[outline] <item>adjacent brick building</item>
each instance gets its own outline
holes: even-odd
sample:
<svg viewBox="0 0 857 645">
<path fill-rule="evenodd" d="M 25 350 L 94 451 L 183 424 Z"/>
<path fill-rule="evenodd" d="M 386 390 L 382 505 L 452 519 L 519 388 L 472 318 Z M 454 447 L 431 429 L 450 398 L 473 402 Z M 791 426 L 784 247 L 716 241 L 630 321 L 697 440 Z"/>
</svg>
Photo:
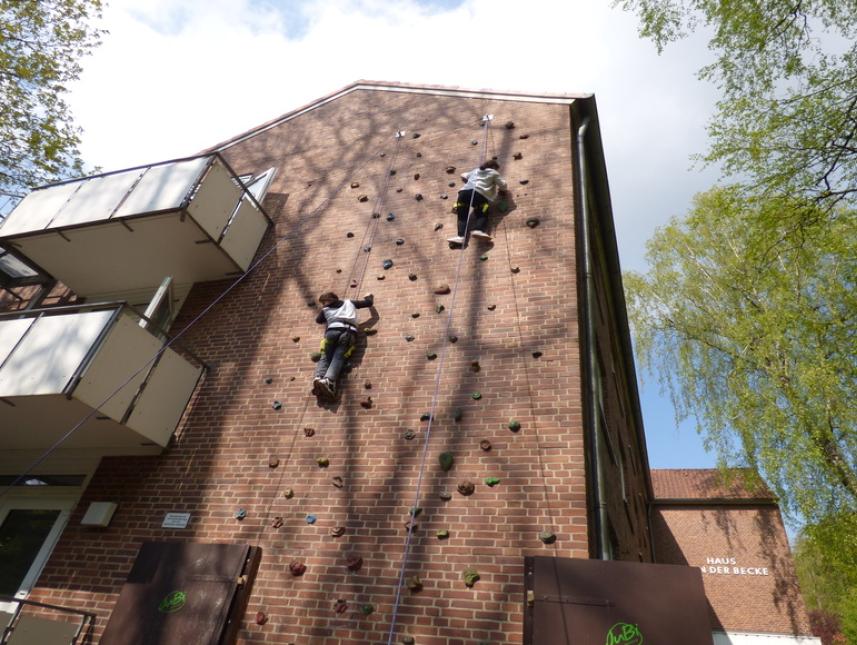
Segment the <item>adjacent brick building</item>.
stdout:
<svg viewBox="0 0 857 645">
<path fill-rule="evenodd" d="M 17 590 L 35 600 L 94 612 L 93 633 L 113 642 L 122 616 L 155 609 L 127 603 L 123 583 L 145 578 L 142 543 L 165 541 L 253 546 L 237 562 L 245 573 L 223 630 L 248 643 L 376 643 L 392 641 L 426 643 L 522 643 L 534 603 L 525 584 L 525 557 L 596 558 L 702 566 L 738 541 L 770 540 L 776 560 L 746 564 L 770 567 L 752 616 L 729 610 L 718 598 L 728 592 L 703 575 L 716 629 L 805 634 L 806 621 L 791 574 L 781 521 L 769 499 L 759 507 L 676 506 L 660 475 L 650 479 L 594 97 L 520 94 L 360 82 L 208 150 L 200 157 L 35 191 L 0 229 L 0 245 L 32 268 L 23 280 L 7 280 L 6 337 L 0 328 L 0 417 L 6 436 L 0 471 L 11 484 L 24 470 L 46 486 L 10 488 L 5 505 L 40 536 Z M 322 329 L 315 322 L 317 295 L 326 289 L 353 298 L 373 291 L 376 301 L 335 405 L 320 405 L 308 391 Z M 474 242 L 462 252 L 447 248 L 460 174 L 495 156 L 511 189 L 492 214 L 493 245 Z M 181 338 L 151 364 L 144 364 L 164 337 L 156 321 Z M 177 590 L 158 605 L 160 613 L 180 611 L 187 593 Z M 67 325 L 45 305 L 78 303 Z M 741 529 L 735 534 L 708 531 L 722 516 Z M 260 208 L 239 185 L 237 176 L 259 188 Z M 30 368 L 46 356 L 59 366 L 47 375 Z M 143 318 L 124 305 L 98 306 L 103 300 L 124 301 L 150 312 Z M 229 580 L 226 569 L 197 579 Z M 443 452 L 455 458 L 450 470 L 439 466 Z M 463 578 L 474 569 L 480 577 L 471 588 Z M 467 481 L 476 485 L 472 495 L 457 492 Z M 50 376 L 57 388 L 31 385 Z M 410 539 L 406 525 L 419 507 Z M 66 357 L 71 338 L 81 347 Z"/>
</svg>

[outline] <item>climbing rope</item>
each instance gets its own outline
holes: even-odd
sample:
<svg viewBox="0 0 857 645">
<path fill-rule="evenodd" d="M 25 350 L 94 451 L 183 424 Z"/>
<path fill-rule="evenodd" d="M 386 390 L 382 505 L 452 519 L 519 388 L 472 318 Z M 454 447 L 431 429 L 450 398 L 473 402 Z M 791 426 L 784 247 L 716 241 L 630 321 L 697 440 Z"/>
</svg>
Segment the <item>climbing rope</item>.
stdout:
<svg viewBox="0 0 857 645">
<path fill-rule="evenodd" d="M 419 504 L 427 459 L 431 433 L 439 399 L 441 378 L 448 351 L 449 343 L 444 341 L 436 370 L 434 386 L 418 475 L 414 499 L 412 508 L 417 508 Z M 411 551 L 414 522 L 409 522 L 402 557 L 387 644 L 392 645 L 394 638 L 406 570 Z M 454 316 L 455 306 L 465 254 L 468 230 L 476 191 L 472 190 L 465 227 L 465 238 L 457 264 L 455 275 L 443 338 L 448 338 Z M 493 115 L 487 114 L 482 117 L 482 126 L 485 130 L 480 153 L 479 166 L 483 163 L 486 155 L 488 135 Z"/>
</svg>

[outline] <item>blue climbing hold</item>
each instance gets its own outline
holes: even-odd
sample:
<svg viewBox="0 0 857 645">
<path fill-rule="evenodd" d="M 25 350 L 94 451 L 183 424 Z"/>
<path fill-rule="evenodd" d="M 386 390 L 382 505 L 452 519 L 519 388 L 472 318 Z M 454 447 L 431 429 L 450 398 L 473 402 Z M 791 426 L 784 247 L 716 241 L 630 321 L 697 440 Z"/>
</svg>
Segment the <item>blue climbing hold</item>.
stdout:
<svg viewBox="0 0 857 645">
<path fill-rule="evenodd" d="M 383 261 L 382 265 L 385 270 L 389 269 L 393 266 L 393 262 L 391 259 L 387 259 Z"/>
<path fill-rule="evenodd" d="M 234 518 L 239 521 L 245 519 L 246 515 L 246 510 L 242 508 L 239 508 L 234 514 Z"/>
<path fill-rule="evenodd" d="M 316 516 L 312 514 L 308 514 L 306 517 L 306 522 L 311 525 L 315 523 L 317 519 L 317 517 Z"/>
<path fill-rule="evenodd" d="M 391 221 L 395 220 L 395 214 L 391 212 L 386 216 L 387 221 Z"/>
</svg>

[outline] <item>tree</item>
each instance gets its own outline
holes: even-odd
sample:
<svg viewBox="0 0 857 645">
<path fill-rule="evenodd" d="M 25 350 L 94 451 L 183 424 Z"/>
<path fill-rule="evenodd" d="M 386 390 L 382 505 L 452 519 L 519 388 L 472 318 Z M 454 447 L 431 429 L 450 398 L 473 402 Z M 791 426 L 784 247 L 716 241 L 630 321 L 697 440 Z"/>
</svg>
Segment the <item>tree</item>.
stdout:
<svg viewBox="0 0 857 645">
<path fill-rule="evenodd" d="M 708 129 L 713 143 L 705 159 L 723 162 L 727 174 L 751 179 L 756 195 L 804 197 L 816 201 L 820 208 L 811 212 L 818 217 L 836 217 L 839 202 L 857 203 L 857 0 L 760 0 L 752 2 L 724 2 L 717 0 L 614 0 L 614 4 L 637 12 L 641 21 L 641 35 L 653 39 L 660 52 L 666 45 L 703 25 L 712 31 L 709 46 L 717 58 L 700 71 L 701 78 L 715 82 L 723 94 Z M 809 214 L 804 208 L 795 213 L 788 211 L 780 216 Z"/>
<path fill-rule="evenodd" d="M 709 447 L 716 447 L 724 463 L 754 468 L 775 489 L 787 514 L 813 522 L 857 508 L 857 406 L 852 405 L 857 383 L 857 222 L 854 212 L 842 212 L 822 223 L 816 203 L 777 198 L 749 198 L 736 188 L 717 188 L 698 196 L 689 215 L 658 230 L 648 244 L 649 274 L 629 273 L 625 279 L 630 317 L 641 365 L 655 371 L 671 395 L 679 418 L 695 415 Z M 782 212 L 801 213 L 807 225 L 783 229 L 776 224 Z"/>
<path fill-rule="evenodd" d="M 0 0 L 0 103 L 4 107 L 0 112 L 0 193 L 22 193 L 29 187 L 59 178 L 64 173 L 82 171 L 82 165 L 78 154 L 79 130 L 73 124 L 69 108 L 64 99 L 68 83 L 78 78 L 81 71 L 79 60 L 99 42 L 102 32 L 92 25 L 102 14 L 102 0 Z"/>
</svg>

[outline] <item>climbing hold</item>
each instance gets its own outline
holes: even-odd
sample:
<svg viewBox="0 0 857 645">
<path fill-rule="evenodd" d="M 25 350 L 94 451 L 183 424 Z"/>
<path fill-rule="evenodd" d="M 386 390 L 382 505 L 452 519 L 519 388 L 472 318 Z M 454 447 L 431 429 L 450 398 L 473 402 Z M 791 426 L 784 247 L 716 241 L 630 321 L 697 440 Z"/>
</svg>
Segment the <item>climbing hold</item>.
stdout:
<svg viewBox="0 0 857 645">
<path fill-rule="evenodd" d="M 287 499 L 290 499 L 294 497 L 294 493 L 293 489 L 289 488 L 290 489 L 286 489 L 283 493 L 283 497 Z"/>
<path fill-rule="evenodd" d="M 400 246 L 404 244 L 405 240 L 403 238 L 399 238 L 395 240 L 395 244 L 398 246 Z"/>
<path fill-rule="evenodd" d="M 400 187 L 396 189 L 396 192 L 399 193 L 403 192 L 403 188 Z"/>
<path fill-rule="evenodd" d="M 412 136 L 413 139 L 417 139 L 420 138 L 421 134 L 418 132 L 414 132 Z"/>
<path fill-rule="evenodd" d="M 317 465 L 322 468 L 327 468 L 329 465 L 329 459 L 325 457 L 319 457 L 316 461 Z"/>
<path fill-rule="evenodd" d="M 393 261 L 390 259 L 385 259 L 382 264 L 383 268 L 386 270 L 390 269 L 393 265 Z"/>
<path fill-rule="evenodd" d="M 489 257 L 487 254 L 485 255 L 480 256 L 480 261 L 486 261 L 490 258 Z"/>
<path fill-rule="evenodd" d="M 490 304 L 492 305 L 488 305 L 487 308 L 490 311 L 494 311 L 496 308 L 496 304 Z"/>
<path fill-rule="evenodd" d="M 418 158 L 421 158 L 422 157 L 422 153 L 420 152 L 416 152 L 416 155 L 414 155 Z"/>
<path fill-rule="evenodd" d="M 351 182 L 350 186 L 353 190 L 353 188 L 357 188 L 361 185 L 359 183 L 355 181 L 356 182 Z"/>
<path fill-rule="evenodd" d="M 379 219 L 380 217 L 380 213 L 378 212 L 373 212 L 371 216 L 373 220 L 374 219 Z"/>
<path fill-rule="evenodd" d="M 370 252 L 372 248 L 371 245 L 366 245 L 363 247 L 363 251 L 368 253 L 369 252 Z"/>
<path fill-rule="evenodd" d="M 448 187 L 455 187 L 456 183 L 452 181 L 448 183 Z"/>
<path fill-rule="evenodd" d="M 240 521 L 244 519 L 245 519 L 246 515 L 247 514 L 245 509 L 241 508 L 239 508 L 234 514 L 234 519 Z"/>
<path fill-rule="evenodd" d="M 490 451 L 492 447 L 492 445 L 490 441 L 486 439 L 484 439 L 480 441 L 480 448 L 484 451 Z"/>
<path fill-rule="evenodd" d="M 413 318 L 416 319 L 420 317 L 420 313 L 419 312 L 415 312 L 411 314 L 412 319 Z"/>
<path fill-rule="evenodd" d="M 381 281 L 385 280 L 386 276 L 382 275 L 375 276 L 377 280 Z"/>
<path fill-rule="evenodd" d="M 348 570 L 354 572 L 359 571 L 363 564 L 363 558 L 356 554 L 352 554 L 347 557 L 346 563 Z"/>
<path fill-rule="evenodd" d="M 411 335 L 407 335 L 403 338 L 408 342 L 414 341 L 415 337 Z"/>
<path fill-rule="evenodd" d="M 493 487 L 499 484 L 501 480 L 499 478 L 493 477 L 489 477 L 484 480 L 484 482 L 487 486 L 492 487 Z"/>
<path fill-rule="evenodd" d="M 421 201 L 423 200 L 423 196 L 421 193 L 417 193 L 414 197 L 416 201 Z"/>
<path fill-rule="evenodd" d="M 460 494 L 464 496 L 468 496 L 472 494 L 475 490 L 475 484 L 470 481 L 462 481 L 457 485 L 457 489 Z"/>
<path fill-rule="evenodd" d="M 445 452 L 440 454 L 438 458 L 439 460 L 440 466 L 443 471 L 448 472 L 453 467 L 454 463 L 454 457 L 453 453 L 449 452 Z"/>
<path fill-rule="evenodd" d="M 526 221 L 526 225 L 530 228 L 534 228 L 538 226 L 540 222 L 539 218 L 538 218 L 532 217 L 534 218 L 528 218 Z"/>
<path fill-rule="evenodd" d="M 282 409 L 283 405 L 279 400 L 274 400 L 272 404 L 272 408 L 275 410 L 279 410 Z"/>
<path fill-rule="evenodd" d="M 543 354 L 541 351 L 533 351 L 532 354 L 533 358 L 537 359 L 544 355 Z"/>
<path fill-rule="evenodd" d="M 351 281 L 350 287 L 353 288 L 357 288 L 358 284 L 357 280 L 355 279 Z"/>
<path fill-rule="evenodd" d="M 480 400 L 482 397 L 481 393 L 477 391 L 471 394 L 471 398 L 474 400 Z"/>
<path fill-rule="evenodd" d="M 422 512 L 424 510 L 420 507 L 411 507 L 409 510 L 409 514 L 410 516 L 415 518 L 419 516 Z"/>
<path fill-rule="evenodd" d="M 367 202 L 369 198 L 368 197 L 367 195 L 362 195 L 358 196 L 358 201 L 361 202 Z"/>
<path fill-rule="evenodd" d="M 395 214 L 391 212 L 387 214 L 386 220 L 389 221 L 394 221 L 395 219 Z"/>
<path fill-rule="evenodd" d="M 296 380 L 296 377 L 294 376 L 292 376 L 288 379 L 293 382 L 294 381 Z"/>
<path fill-rule="evenodd" d="M 310 358 L 312 362 L 317 362 L 321 359 L 322 355 L 321 352 L 314 352 L 310 354 Z"/>
<path fill-rule="evenodd" d="M 522 185 L 527 185 L 529 182 L 529 180 L 527 179 L 522 179 L 518 182 Z"/>
<path fill-rule="evenodd" d="M 300 341 L 300 336 L 293 336 L 291 340 L 296 343 Z"/>
<path fill-rule="evenodd" d="M 343 526 L 337 526 L 330 529 L 329 533 L 331 537 L 337 538 L 343 536 L 347 529 Z"/>
<path fill-rule="evenodd" d="M 448 199 L 448 195 L 446 194 L 441 194 L 440 197 L 441 200 L 446 200 Z"/>
<path fill-rule="evenodd" d="M 386 156 L 386 153 L 385 152 L 381 152 L 379 155 L 379 157 L 383 157 L 382 158 Z"/>
<path fill-rule="evenodd" d="M 469 142 L 474 146 L 479 144 L 478 140 L 474 139 Z"/>
<path fill-rule="evenodd" d="M 504 127 L 509 130 L 516 128 L 514 122 L 510 121 L 509 121 L 507 122 L 506 122 Z"/>
<path fill-rule="evenodd" d="M 470 365 L 470 370 L 473 372 L 478 372 L 481 370 L 481 366 L 479 362 L 480 361 L 472 361 Z"/>
<path fill-rule="evenodd" d="M 273 528 L 277 529 L 282 527 L 284 523 L 283 518 L 279 516 L 276 516 L 272 524 L 272 528 Z"/>
<path fill-rule="evenodd" d="M 316 304 L 314 300 L 311 300 L 307 302 L 307 306 L 313 308 L 317 307 L 316 306 Z"/>
<path fill-rule="evenodd" d="M 449 335 L 448 339 L 450 343 L 456 343 L 458 340 L 458 336 L 454 335 Z"/>
<path fill-rule="evenodd" d="M 313 436 L 314 436 L 315 432 L 314 428 L 310 427 L 305 427 L 303 431 L 304 431 L 305 437 L 309 438 Z"/>
<path fill-rule="evenodd" d="M 263 625 L 267 623 L 268 619 L 267 615 L 263 611 L 258 611 L 255 616 L 255 621 L 257 625 Z"/>
<path fill-rule="evenodd" d="M 332 479 L 332 484 L 337 488 L 343 488 L 344 484 L 344 479 L 340 476 L 334 476 Z"/>
<path fill-rule="evenodd" d="M 391 176 L 395 176 L 397 172 L 395 169 L 390 169 L 389 174 Z"/>
<path fill-rule="evenodd" d="M 523 140 L 528 139 L 530 135 L 528 134 L 523 134 L 519 136 L 519 139 Z"/>
<path fill-rule="evenodd" d="M 363 330 L 364 335 L 369 336 L 373 336 L 377 334 L 378 330 L 374 328 L 368 328 Z M 383 276 L 382 278 L 379 279 L 383 279 Z"/>
<path fill-rule="evenodd" d="M 441 529 L 436 532 L 436 535 L 437 539 L 448 539 L 449 537 L 449 531 L 445 529 Z"/>
<path fill-rule="evenodd" d="M 360 406 L 364 408 L 365 409 L 371 409 L 373 406 L 373 402 L 371 396 L 366 396 L 368 397 L 364 400 L 360 401 Z"/>
<path fill-rule="evenodd" d="M 450 501 L 452 498 L 452 494 L 447 491 L 441 491 L 443 492 L 439 493 L 439 498 L 443 501 Z"/>
<path fill-rule="evenodd" d="M 273 383 L 273 378 L 271 377 L 267 377 L 264 379 L 264 383 L 269 385 Z"/>
<path fill-rule="evenodd" d="M 414 180 L 419 180 L 420 176 L 420 173 L 415 173 L 414 176 Z"/>
<path fill-rule="evenodd" d="M 438 231 L 442 229 L 443 227 L 443 223 L 436 223 L 434 227 L 434 231 Z"/>
<path fill-rule="evenodd" d="M 462 577 L 466 586 L 471 589 L 479 579 L 480 581 L 480 575 L 476 570 L 472 568 L 468 568 L 463 572 Z"/>
<path fill-rule="evenodd" d="M 427 351 L 426 354 L 426 358 L 429 360 L 434 360 L 437 358 L 437 354 L 435 352 L 431 351 Z"/>
<path fill-rule="evenodd" d="M 438 284 L 434 289 L 434 294 L 440 295 L 444 295 L 449 294 L 451 290 L 448 284 Z"/>
<path fill-rule="evenodd" d="M 511 267 L 511 273 L 516 274 L 518 274 L 520 271 L 520 267 L 516 266 Z"/>
<path fill-rule="evenodd" d="M 522 153 L 518 152 L 520 153 L 516 153 L 513 155 L 513 159 L 517 160 L 521 160 L 523 157 Z"/>
<path fill-rule="evenodd" d="M 305 519 L 307 524 L 313 525 L 317 520 L 317 516 L 313 514 L 307 514 Z"/>
<path fill-rule="evenodd" d="M 409 590 L 413 592 L 418 592 L 423 589 L 423 585 L 419 577 L 414 576 L 407 579 L 406 584 Z"/>
<path fill-rule="evenodd" d="M 432 415 L 429 413 L 423 413 L 420 418 L 421 421 L 427 421 L 432 420 Z"/>
<path fill-rule="evenodd" d="M 349 232 L 346 233 L 346 237 L 348 238 L 352 238 L 354 237 L 354 233 L 349 231 Z"/>
<path fill-rule="evenodd" d="M 507 425 L 508 429 L 513 432 L 518 432 L 521 428 L 521 424 L 518 420 L 512 419 Z"/>
<path fill-rule="evenodd" d="M 437 304 L 435 309 L 436 313 L 440 314 L 441 313 L 445 310 L 445 306 L 441 304 Z"/>
<path fill-rule="evenodd" d="M 371 381 L 368 381 L 368 380 L 364 382 L 364 389 L 368 389 L 366 390 L 372 389 L 372 385 Z"/>
<path fill-rule="evenodd" d="M 277 457 L 272 455 L 269 458 L 268 464 L 269 468 L 275 468 L 279 465 L 280 461 Z"/>
<path fill-rule="evenodd" d="M 364 615 L 368 616 L 374 613 L 375 609 L 374 605 L 370 603 L 365 604 L 361 605 L 361 611 Z"/>
<path fill-rule="evenodd" d="M 410 281 L 416 281 L 418 277 L 415 273 L 412 272 L 408 274 L 408 277 Z"/>
<path fill-rule="evenodd" d="M 409 440 L 409 441 L 415 438 L 416 434 L 414 431 L 409 429 L 404 432 L 403 436 L 405 440 Z"/>
<path fill-rule="evenodd" d="M 455 422 L 459 422 L 462 420 L 463 416 L 463 410 L 459 408 L 453 411 L 453 415 L 452 417 Z"/>
<path fill-rule="evenodd" d="M 289 569 L 292 575 L 297 577 L 301 576 L 305 573 L 306 569 L 306 565 L 304 563 L 297 560 L 293 560 L 289 565 Z"/>
<path fill-rule="evenodd" d="M 405 529 L 410 532 L 416 531 L 418 527 L 418 524 L 413 520 L 409 520 L 404 523 L 404 525 Z"/>
<path fill-rule="evenodd" d="M 401 645 L 414 645 L 415 641 L 414 637 L 408 636 L 403 636 L 401 640 Z"/>
<path fill-rule="evenodd" d="M 446 172 L 449 174 L 453 174 L 455 172 L 456 168 L 455 166 L 447 166 L 446 168 Z"/>
<path fill-rule="evenodd" d="M 346 600 L 339 598 L 334 605 L 334 609 L 337 614 L 342 614 L 346 612 L 348 608 L 348 604 Z"/>
<path fill-rule="evenodd" d="M 551 544 L 556 541 L 557 537 L 554 533 L 546 530 L 539 533 L 538 536 L 540 540 L 545 544 Z"/>
</svg>

